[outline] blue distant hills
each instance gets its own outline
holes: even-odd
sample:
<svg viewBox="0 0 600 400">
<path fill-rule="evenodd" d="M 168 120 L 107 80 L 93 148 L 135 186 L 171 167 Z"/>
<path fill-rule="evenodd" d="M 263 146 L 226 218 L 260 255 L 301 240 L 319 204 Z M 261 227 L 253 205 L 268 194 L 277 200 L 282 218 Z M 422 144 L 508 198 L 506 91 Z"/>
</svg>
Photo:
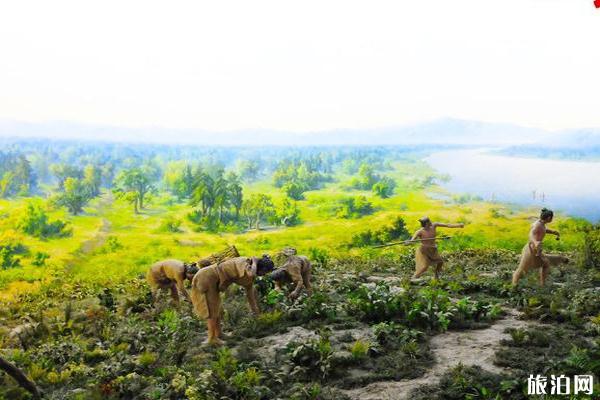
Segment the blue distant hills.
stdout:
<svg viewBox="0 0 600 400">
<path fill-rule="evenodd" d="M 421 123 L 391 127 L 367 129 L 343 129 L 324 131 L 302 132 L 290 132 L 262 129 L 253 129 L 219 132 L 189 129 L 172 129 L 157 127 L 133 128 L 87 124 L 59 121 L 43 123 L 32 123 L 13 121 L 0 121 L 0 138 L 42 138 L 137 143 L 156 143 L 235 146 L 263 146 L 267 145 L 286 146 L 373 145 L 412 145 L 429 144 L 502 147 L 512 154 L 531 152 L 538 148 L 579 149 L 583 151 L 600 147 L 600 129 L 587 129 L 552 132 L 510 124 L 464 120 L 451 118 L 443 118 Z"/>
</svg>

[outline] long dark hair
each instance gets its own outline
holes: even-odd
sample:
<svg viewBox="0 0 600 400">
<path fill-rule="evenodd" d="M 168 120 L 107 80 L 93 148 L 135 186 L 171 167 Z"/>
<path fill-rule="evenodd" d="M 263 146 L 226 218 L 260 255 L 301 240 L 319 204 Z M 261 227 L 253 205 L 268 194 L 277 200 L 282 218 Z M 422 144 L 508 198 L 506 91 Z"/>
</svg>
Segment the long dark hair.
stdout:
<svg viewBox="0 0 600 400">
<path fill-rule="evenodd" d="M 268 254 L 263 254 L 263 256 L 258 260 L 257 265 L 257 274 L 260 275 L 264 275 L 274 270 L 275 266 L 273 262 Z"/>
<path fill-rule="evenodd" d="M 541 212 L 540 213 L 540 219 L 544 220 L 549 218 L 553 218 L 553 216 L 554 214 L 552 210 L 546 208 L 542 208 Z"/>
</svg>

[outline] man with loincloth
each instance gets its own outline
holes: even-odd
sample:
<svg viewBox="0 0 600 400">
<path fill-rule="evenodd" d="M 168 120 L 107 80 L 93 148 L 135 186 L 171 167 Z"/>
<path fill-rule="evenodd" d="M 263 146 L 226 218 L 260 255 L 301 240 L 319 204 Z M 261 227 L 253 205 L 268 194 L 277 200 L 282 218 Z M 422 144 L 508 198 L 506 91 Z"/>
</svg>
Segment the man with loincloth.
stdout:
<svg viewBox="0 0 600 400">
<path fill-rule="evenodd" d="M 543 207 L 540 214 L 540 218 L 531 225 L 528 242 L 523 248 L 518 268 L 513 274 L 512 282 L 513 286 L 517 285 L 519 280 L 528 272 L 532 269 L 536 269 L 540 268 L 540 273 L 539 280 L 540 286 L 544 286 L 547 277 L 551 266 L 568 262 L 567 257 L 559 256 L 547 255 L 543 253 L 543 241 L 546 234 L 551 234 L 556 236 L 557 240 L 561 239 L 558 231 L 552 230 L 546 227 L 553 219 L 553 211 Z"/>
<path fill-rule="evenodd" d="M 276 290 L 282 290 L 282 284 L 292 284 L 296 286 L 289 296 L 292 299 L 296 299 L 299 295 L 303 288 L 306 288 L 308 294 L 312 295 L 311 278 L 312 265 L 306 256 L 300 256 L 296 255 L 296 249 L 292 248 L 287 248 L 282 251 L 282 255 L 286 257 L 286 260 L 283 265 L 272 273 L 271 277 L 274 282 Z"/>
<path fill-rule="evenodd" d="M 184 283 L 186 279 L 191 281 L 198 269 L 195 263 L 187 264 L 181 261 L 172 259 L 168 259 L 153 264 L 146 274 L 147 281 L 151 289 L 153 300 L 156 301 L 159 289 L 169 289 L 171 293 L 172 298 L 176 305 L 179 305 L 179 291 L 190 302 L 190 297 L 185 288 Z"/>
<path fill-rule="evenodd" d="M 416 265 L 415 272 L 413 276 L 413 279 L 419 278 L 422 274 L 424 274 L 431 265 L 435 265 L 435 278 L 438 279 L 443 264 L 443 260 L 439 254 L 436 243 L 437 227 L 452 228 L 463 228 L 464 224 L 449 224 L 434 222 L 433 224 L 428 217 L 424 217 L 419 220 L 421 227 L 413 236 L 411 240 L 404 242 L 408 244 L 418 240 L 421 241 L 421 246 L 417 248 L 415 257 Z"/>
<path fill-rule="evenodd" d="M 221 334 L 222 305 L 220 292 L 225 291 L 233 282 L 241 286 L 245 289 L 248 302 L 253 313 L 257 315 L 259 310 L 256 298 L 256 292 L 253 285 L 255 277 L 264 275 L 274 270 L 274 264 L 268 255 L 263 255 L 260 259 L 256 257 L 237 257 L 226 260 L 201 269 L 194 277 L 192 281 L 191 297 L 195 313 L 201 318 L 207 320 L 207 326 L 208 334 L 207 343 L 213 345 L 222 345 Z"/>
</svg>

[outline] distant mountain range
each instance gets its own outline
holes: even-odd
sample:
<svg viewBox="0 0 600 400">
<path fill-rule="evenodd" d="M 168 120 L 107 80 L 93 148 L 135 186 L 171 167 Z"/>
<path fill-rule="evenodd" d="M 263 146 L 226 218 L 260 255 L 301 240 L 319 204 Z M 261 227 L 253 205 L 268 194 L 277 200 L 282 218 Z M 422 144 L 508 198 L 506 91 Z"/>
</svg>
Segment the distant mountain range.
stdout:
<svg viewBox="0 0 600 400">
<path fill-rule="evenodd" d="M 9 138 L 42 138 L 139 143 L 159 143 L 240 146 L 280 145 L 309 146 L 332 145 L 412 145 L 425 144 L 495 146 L 503 147 L 524 145 L 543 146 L 580 146 L 585 143 L 600 145 L 600 129 L 592 129 L 556 132 L 550 132 L 539 129 L 523 127 L 516 125 L 444 118 L 416 124 L 374 129 L 345 129 L 326 131 L 295 133 L 262 129 L 216 132 L 202 130 L 155 128 L 128 128 L 57 121 L 45 123 L 30 123 L 10 121 L 0 121 L 0 137 Z"/>
<path fill-rule="evenodd" d="M 546 139 L 536 143 L 530 144 L 514 145 L 503 148 L 496 153 L 505 155 L 521 157 L 561 159 L 589 161 L 600 161 L 600 129 L 582 129 L 580 130 L 572 130 L 561 132 L 551 138 L 551 140 Z"/>
</svg>

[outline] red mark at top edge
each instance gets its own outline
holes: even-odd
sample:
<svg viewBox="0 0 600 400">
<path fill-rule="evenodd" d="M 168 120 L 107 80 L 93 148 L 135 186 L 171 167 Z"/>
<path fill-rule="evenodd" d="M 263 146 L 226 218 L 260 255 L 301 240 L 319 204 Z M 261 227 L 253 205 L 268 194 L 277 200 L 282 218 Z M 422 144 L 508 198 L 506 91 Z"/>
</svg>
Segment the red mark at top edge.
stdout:
<svg viewBox="0 0 600 400">
<path fill-rule="evenodd" d="M 600 0 L 595 0 L 594 3 L 594 5 L 597 7 L 595 8 L 600 8 Z"/>
</svg>

